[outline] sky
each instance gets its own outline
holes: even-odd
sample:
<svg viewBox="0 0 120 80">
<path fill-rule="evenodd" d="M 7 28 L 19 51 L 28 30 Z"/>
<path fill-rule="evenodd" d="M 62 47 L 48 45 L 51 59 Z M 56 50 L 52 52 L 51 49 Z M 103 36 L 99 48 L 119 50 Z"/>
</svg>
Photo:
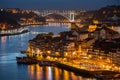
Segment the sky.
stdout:
<svg viewBox="0 0 120 80">
<path fill-rule="evenodd" d="M 48 9 L 59 10 L 69 10 L 67 9 L 76 10 L 93 10 L 100 9 L 102 7 L 106 7 L 104 6 L 110 5 L 117 4 L 117 1 L 115 0 L 0 0 L 0 8 L 14 8 L 27 9 L 31 9 L 44 10 Z"/>
</svg>

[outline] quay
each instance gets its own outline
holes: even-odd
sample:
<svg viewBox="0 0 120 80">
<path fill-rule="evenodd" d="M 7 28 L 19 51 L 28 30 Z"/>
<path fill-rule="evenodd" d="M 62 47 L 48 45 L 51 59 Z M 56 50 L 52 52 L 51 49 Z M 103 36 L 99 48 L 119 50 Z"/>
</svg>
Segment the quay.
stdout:
<svg viewBox="0 0 120 80">
<path fill-rule="evenodd" d="M 78 75 L 78 74 L 83 76 L 86 77 L 91 77 L 99 79 L 119 79 L 120 77 L 120 73 L 118 72 L 117 72 L 106 70 L 91 71 L 85 69 L 79 68 L 75 66 L 71 65 L 68 65 L 68 64 L 64 62 L 64 63 L 58 61 L 54 61 L 46 59 L 36 60 L 35 58 L 27 57 L 16 57 L 17 63 L 20 64 L 29 64 L 27 65 L 34 64 L 39 64 L 41 66 L 53 66 L 68 70 L 73 72 Z"/>
<path fill-rule="evenodd" d="M 37 60 L 33 58 L 29 57 L 16 57 L 17 63 L 20 64 L 39 64 L 41 66 L 54 66 L 64 69 L 71 71 L 86 77 L 92 77 L 90 76 L 94 77 L 95 76 L 88 71 L 83 69 L 81 69 L 67 65 L 68 64 L 64 64 L 60 62 L 56 61 L 44 60 L 46 59 L 41 60 Z"/>
<path fill-rule="evenodd" d="M 20 51 L 22 55 L 23 54 L 29 53 L 25 50 L 22 50 Z"/>
</svg>

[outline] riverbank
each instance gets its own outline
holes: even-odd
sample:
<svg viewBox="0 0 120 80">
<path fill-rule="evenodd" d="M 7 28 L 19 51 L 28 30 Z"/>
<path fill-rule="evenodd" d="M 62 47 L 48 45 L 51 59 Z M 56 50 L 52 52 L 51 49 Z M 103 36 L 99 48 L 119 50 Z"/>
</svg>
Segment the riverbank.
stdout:
<svg viewBox="0 0 120 80">
<path fill-rule="evenodd" d="M 62 69 L 67 69 L 65 70 L 71 71 L 78 75 L 80 75 L 84 77 L 90 77 L 102 79 L 119 79 L 120 77 L 120 73 L 118 72 L 104 70 L 94 71 L 90 71 L 83 69 L 76 67 L 78 66 L 68 65 L 68 64 L 64 62 L 64 63 L 57 61 L 53 61 L 46 59 L 37 60 L 33 58 L 27 57 L 16 57 L 18 65 L 19 64 L 39 64 L 41 66 L 54 66 L 58 67 Z"/>
<path fill-rule="evenodd" d="M 18 65 L 19 64 L 39 64 L 41 66 L 54 66 L 64 69 L 71 71 L 77 74 L 79 74 L 86 77 L 93 77 L 95 76 L 88 71 L 83 69 L 79 69 L 75 67 L 74 67 L 61 63 L 57 61 L 53 61 L 42 59 L 44 60 L 35 60 L 34 58 L 26 57 L 16 57 Z"/>
<path fill-rule="evenodd" d="M 119 79 L 120 77 L 120 73 L 118 72 L 117 72 L 106 70 L 92 71 L 90 71 L 76 67 L 72 65 L 68 65 L 67 63 L 63 63 L 56 61 L 48 61 L 50 60 L 46 61 L 39 61 L 39 64 L 40 66 L 55 66 L 62 69 L 66 69 L 66 70 L 74 72 L 76 75 L 80 75 L 84 77 L 91 77 L 99 79 Z M 41 64 L 40 65 L 41 62 L 43 63 Z"/>
<path fill-rule="evenodd" d="M 28 40 L 29 40 L 35 37 L 37 35 L 33 34 L 32 34 L 29 32 L 21 35 L 9 36 L 1 37 L 0 50 L 0 68 L 1 74 L 0 79 L 3 80 L 9 80 L 7 79 L 16 80 L 37 80 L 35 79 L 40 80 L 48 79 L 48 77 L 48 76 L 53 78 L 49 78 L 49 79 L 53 80 L 57 80 L 58 79 L 63 80 L 70 79 L 69 77 L 71 77 L 71 79 L 72 80 L 84 78 L 82 79 L 92 79 L 90 78 L 85 78 L 80 75 L 75 75 L 73 72 L 69 71 L 64 70 L 66 69 L 61 69 L 56 67 L 50 66 L 39 66 L 39 64 L 31 64 L 33 65 L 27 64 L 20 64 L 20 65 L 16 63 L 16 56 L 23 57 L 21 56 L 25 56 L 25 54 L 21 54 L 20 51 L 22 50 L 26 50 L 26 49 L 28 46 Z M 59 31 L 64 31 L 69 30 L 68 27 L 65 27 L 60 25 L 60 27 L 56 26 L 58 27 L 53 27 L 41 25 L 37 26 L 28 26 L 30 31 L 33 32 L 45 32 L 50 33 L 46 31 L 54 32 L 54 34 L 57 33 L 61 32 Z M 44 27 L 45 31 L 42 31 Z M 9 77 L 9 78 L 5 76 L 8 75 Z M 62 30 L 60 30 L 61 28 L 62 26 Z M 44 75 L 46 74 L 46 76 L 42 76 Z M 66 75 L 67 72 L 67 77 Z M 36 76 L 37 75 L 39 76 Z"/>
<path fill-rule="evenodd" d="M 19 28 L 15 29 L 17 28 L 13 29 L 0 31 L 0 36 L 5 36 L 16 35 L 25 33 L 29 32 L 29 29 L 26 27 L 21 27 Z"/>
<path fill-rule="evenodd" d="M 75 67 L 65 64 L 59 62 L 55 62 L 56 66 L 60 68 L 65 69 L 69 71 L 71 71 L 77 74 L 77 75 L 81 75 L 85 77 L 95 77 L 94 74 L 91 74 L 90 71 L 89 71 Z"/>
<path fill-rule="evenodd" d="M 27 26 L 36 25 L 40 25 L 49 24 L 46 22 L 39 22 L 37 23 L 21 23 L 20 25 L 24 27 Z"/>
</svg>

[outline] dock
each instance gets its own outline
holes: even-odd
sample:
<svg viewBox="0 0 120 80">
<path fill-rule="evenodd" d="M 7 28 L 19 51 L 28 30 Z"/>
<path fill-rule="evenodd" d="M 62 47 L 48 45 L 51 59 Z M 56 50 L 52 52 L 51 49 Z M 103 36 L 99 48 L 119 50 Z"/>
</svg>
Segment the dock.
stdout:
<svg viewBox="0 0 120 80">
<path fill-rule="evenodd" d="M 20 64 L 26 64 L 30 65 L 31 64 L 39 64 L 41 66 L 53 66 L 68 70 L 80 75 L 86 77 L 91 77 L 99 79 L 120 79 L 120 73 L 119 72 L 109 71 L 101 71 L 103 70 L 99 71 L 90 71 L 83 69 L 78 68 L 71 65 L 72 66 L 56 61 L 52 61 L 44 59 L 42 60 L 37 60 L 33 58 L 29 57 L 16 57 L 17 63 Z"/>
</svg>

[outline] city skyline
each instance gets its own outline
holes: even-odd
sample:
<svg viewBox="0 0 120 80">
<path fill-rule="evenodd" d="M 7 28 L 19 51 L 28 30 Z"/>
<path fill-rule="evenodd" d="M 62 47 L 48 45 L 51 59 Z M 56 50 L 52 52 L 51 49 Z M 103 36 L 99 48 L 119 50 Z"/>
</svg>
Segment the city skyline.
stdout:
<svg viewBox="0 0 120 80">
<path fill-rule="evenodd" d="M 41 10 L 52 9 L 56 10 L 54 9 L 59 10 L 66 10 L 70 9 L 75 10 L 94 10 L 98 9 L 102 7 L 104 7 L 108 5 L 113 5 L 118 4 L 117 1 L 113 0 L 94 0 L 90 1 L 86 0 L 81 0 L 77 1 L 71 0 L 28 0 L 30 1 L 26 0 L 19 0 L 21 1 L 13 0 L 1 0 L 0 3 L 0 8 L 14 8 L 29 9 L 36 9 Z"/>
</svg>

